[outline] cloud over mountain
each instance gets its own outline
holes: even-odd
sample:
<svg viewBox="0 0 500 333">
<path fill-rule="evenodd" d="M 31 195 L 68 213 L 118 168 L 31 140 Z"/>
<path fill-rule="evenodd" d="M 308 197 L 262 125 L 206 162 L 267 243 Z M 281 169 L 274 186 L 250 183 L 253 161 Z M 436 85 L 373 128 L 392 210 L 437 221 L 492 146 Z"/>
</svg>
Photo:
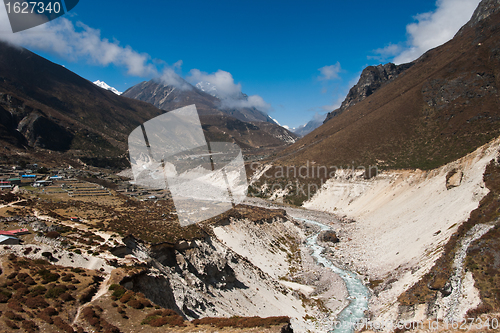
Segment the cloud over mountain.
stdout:
<svg viewBox="0 0 500 333">
<path fill-rule="evenodd" d="M 42 50 L 62 57 L 70 61 L 86 60 L 90 63 L 106 66 L 112 64 L 119 67 L 125 68 L 127 74 L 137 76 L 149 76 L 157 74 L 157 69 L 151 61 L 151 57 L 146 53 L 140 53 L 134 50 L 129 46 L 124 46 L 120 45 L 119 41 L 111 41 L 107 38 L 103 38 L 99 29 L 95 29 L 88 26 L 81 22 L 74 23 L 65 18 L 59 18 L 51 22 L 17 33 L 12 33 L 6 11 L 3 6 L 0 9 L 0 39 L 15 45 L 25 47 L 31 49 Z"/>
<path fill-rule="evenodd" d="M 450 40 L 457 32 L 471 17 L 480 0 L 437 0 L 435 11 L 419 14 L 414 17 L 416 22 L 408 24 L 406 28 L 408 38 L 405 45 L 391 43 L 385 47 L 373 51 L 378 55 L 368 58 L 375 58 L 381 60 L 391 59 L 396 64 L 411 62 L 427 51 L 444 43 Z"/>
</svg>

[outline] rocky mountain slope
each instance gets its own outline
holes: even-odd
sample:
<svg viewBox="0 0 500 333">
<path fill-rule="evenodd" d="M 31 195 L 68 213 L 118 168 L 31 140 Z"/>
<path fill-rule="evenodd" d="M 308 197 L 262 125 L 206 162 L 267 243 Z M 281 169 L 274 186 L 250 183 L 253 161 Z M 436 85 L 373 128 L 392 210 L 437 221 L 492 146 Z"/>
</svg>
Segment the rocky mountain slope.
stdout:
<svg viewBox="0 0 500 333">
<path fill-rule="evenodd" d="M 202 125 L 208 140 L 217 141 L 229 141 L 236 142 L 248 155 L 253 148 L 265 148 L 282 147 L 296 141 L 297 136 L 274 122 L 270 117 L 253 108 L 228 109 L 221 107 L 221 100 L 191 85 L 183 80 L 184 85 L 180 88 L 170 85 L 166 85 L 157 80 L 145 81 L 125 91 L 122 95 L 150 103 L 161 109 L 168 111 L 192 104 L 196 105 Z"/>
<path fill-rule="evenodd" d="M 140 83 L 128 89 L 122 95 L 150 103 L 161 109 L 168 111 L 188 105 L 195 104 L 201 115 L 228 115 L 244 122 L 266 122 L 275 123 L 268 115 L 254 108 L 248 108 L 244 107 L 238 108 L 231 108 L 223 107 L 223 101 L 211 89 L 207 92 L 197 86 L 193 86 L 179 77 L 182 83 L 182 88 L 177 87 L 165 84 L 156 79 Z M 237 98 L 245 99 L 246 95 L 242 94 Z"/>
<path fill-rule="evenodd" d="M 372 94 L 384 85 L 392 81 L 413 65 L 413 63 L 398 65 L 391 63 L 384 64 L 386 65 L 369 66 L 364 69 L 361 74 L 357 84 L 353 86 L 339 108 L 333 111 L 328 113 L 324 122 L 326 122 L 348 109 Z"/>
<path fill-rule="evenodd" d="M 492 1 L 482 2 L 472 21 L 451 40 L 443 45 L 429 51 L 418 59 L 397 78 L 379 88 L 372 94 L 351 106 L 293 145 L 284 150 L 278 157 L 279 163 L 290 165 L 302 165 L 309 161 L 321 165 L 375 165 L 385 168 L 415 168 L 428 169 L 443 165 L 467 154 L 500 134 L 500 101 L 498 97 L 500 60 L 499 53 L 500 13 L 491 10 L 488 17 L 482 14 Z"/>
</svg>

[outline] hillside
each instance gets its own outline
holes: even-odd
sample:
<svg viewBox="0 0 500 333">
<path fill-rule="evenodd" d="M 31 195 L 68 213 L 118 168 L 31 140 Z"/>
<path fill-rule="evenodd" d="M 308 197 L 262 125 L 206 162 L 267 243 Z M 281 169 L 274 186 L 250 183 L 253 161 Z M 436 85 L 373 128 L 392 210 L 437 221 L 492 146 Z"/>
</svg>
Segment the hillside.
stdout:
<svg viewBox="0 0 500 333">
<path fill-rule="evenodd" d="M 145 121 L 164 112 L 149 104 L 119 96 L 96 85 L 59 65 L 55 64 L 25 49 L 19 48 L 0 42 L 0 116 L 2 120 L 0 126 L 0 137 L 9 149 L 32 154 L 41 149 L 59 152 L 66 152 L 65 156 L 72 158 L 93 158 L 110 160 L 122 156 L 126 150 L 126 139 L 130 131 Z"/>
<path fill-rule="evenodd" d="M 488 4 L 497 2 L 488 1 L 482 3 L 469 23 L 451 40 L 445 44 L 429 51 L 415 61 L 414 65 L 397 78 L 383 86 L 374 93 L 346 110 L 277 155 L 277 163 L 288 165 L 303 165 L 308 161 L 321 165 L 335 166 L 358 165 L 376 165 L 382 168 L 412 168 L 431 169 L 462 157 L 500 134 L 500 101 L 498 97 L 500 68 L 500 14 L 487 8 Z M 485 11 L 492 15 L 486 16 Z"/>
</svg>

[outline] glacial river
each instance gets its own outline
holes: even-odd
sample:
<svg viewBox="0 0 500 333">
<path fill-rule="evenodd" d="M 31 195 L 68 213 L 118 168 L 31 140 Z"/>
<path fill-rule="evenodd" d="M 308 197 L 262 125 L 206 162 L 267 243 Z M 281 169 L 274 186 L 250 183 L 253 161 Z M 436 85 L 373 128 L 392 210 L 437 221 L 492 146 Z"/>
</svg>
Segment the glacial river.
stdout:
<svg viewBox="0 0 500 333">
<path fill-rule="evenodd" d="M 365 311 L 368 310 L 368 302 L 370 295 L 370 293 L 368 289 L 357 274 L 337 267 L 320 253 L 325 249 L 317 243 L 317 239 L 320 233 L 316 233 L 306 239 L 307 246 L 313 250 L 312 256 L 320 263 L 331 270 L 342 278 L 346 286 L 349 295 L 347 299 L 349 300 L 348 306 L 344 308 L 338 316 L 335 326 L 330 332 L 341 333 L 349 333 L 353 332 L 356 324 L 362 322 L 365 317 Z M 320 227 L 322 231 L 331 229 L 329 227 L 319 222 L 301 218 L 295 218 Z"/>
</svg>

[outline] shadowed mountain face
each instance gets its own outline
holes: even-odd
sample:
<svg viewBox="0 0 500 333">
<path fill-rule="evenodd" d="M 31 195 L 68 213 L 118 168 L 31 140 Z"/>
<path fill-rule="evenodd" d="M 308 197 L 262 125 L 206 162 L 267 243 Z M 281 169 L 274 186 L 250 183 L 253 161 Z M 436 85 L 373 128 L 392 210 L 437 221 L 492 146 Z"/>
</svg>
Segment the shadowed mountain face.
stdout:
<svg viewBox="0 0 500 333">
<path fill-rule="evenodd" d="M 126 152 L 126 139 L 130 131 L 145 121 L 164 112 L 149 104 L 118 96 L 97 86 L 66 69 L 43 58 L 25 49 L 16 47 L 0 42 L 0 117 L 2 121 L 0 127 L 0 136 L 6 143 L 32 151 L 31 148 L 43 148 L 56 151 L 64 152 L 73 157 L 117 157 Z"/>
<path fill-rule="evenodd" d="M 415 61 L 413 66 L 390 82 L 383 85 L 372 94 L 351 106 L 293 145 L 282 151 L 278 158 L 282 164 L 301 165 L 309 161 L 324 165 L 362 165 L 376 165 L 387 168 L 414 168 L 431 169 L 461 157 L 500 134 L 500 25 L 499 0 L 482 2 L 468 24 L 449 42 L 428 52 Z"/>
</svg>

